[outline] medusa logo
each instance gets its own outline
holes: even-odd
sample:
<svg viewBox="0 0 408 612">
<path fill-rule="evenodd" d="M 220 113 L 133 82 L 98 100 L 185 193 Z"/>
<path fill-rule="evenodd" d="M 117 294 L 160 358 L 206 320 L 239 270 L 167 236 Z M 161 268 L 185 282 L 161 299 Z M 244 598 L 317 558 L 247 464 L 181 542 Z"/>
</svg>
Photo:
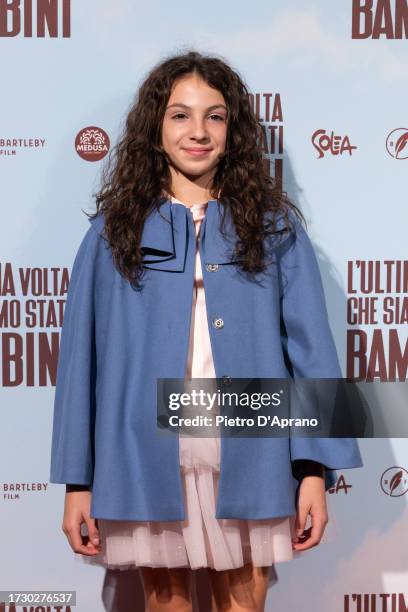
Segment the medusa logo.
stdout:
<svg viewBox="0 0 408 612">
<path fill-rule="evenodd" d="M 408 158 L 408 128 L 397 128 L 390 132 L 387 137 L 386 142 L 386 149 L 390 156 L 394 158 L 399 160 Z"/>
<path fill-rule="evenodd" d="M 408 492 L 408 471 L 399 466 L 392 466 L 383 472 L 380 483 L 382 491 L 387 495 L 393 497 L 399 497 Z"/>
<path fill-rule="evenodd" d="M 75 147 L 76 151 L 81 158 L 87 161 L 92 161 L 90 162 L 98 161 L 104 158 L 108 152 L 110 147 L 110 141 L 107 133 L 101 128 L 94 126 L 88 126 L 79 132 L 75 140 Z"/>
</svg>

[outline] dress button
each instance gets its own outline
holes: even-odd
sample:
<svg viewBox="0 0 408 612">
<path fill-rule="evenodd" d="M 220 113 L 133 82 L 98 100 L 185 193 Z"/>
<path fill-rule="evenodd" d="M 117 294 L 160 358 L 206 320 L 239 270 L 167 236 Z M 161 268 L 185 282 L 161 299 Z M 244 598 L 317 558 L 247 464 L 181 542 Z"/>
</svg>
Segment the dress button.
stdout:
<svg viewBox="0 0 408 612">
<path fill-rule="evenodd" d="M 224 322 L 222 318 L 214 318 L 212 322 L 214 328 L 219 329 L 220 329 L 224 326 Z"/>
<path fill-rule="evenodd" d="M 232 381 L 231 377 L 226 375 L 224 375 L 223 377 L 222 375 L 222 380 L 223 384 L 227 386 L 231 385 Z"/>
<path fill-rule="evenodd" d="M 219 265 L 215 263 L 216 264 L 207 263 L 206 266 L 207 271 L 212 272 L 218 271 Z"/>
</svg>

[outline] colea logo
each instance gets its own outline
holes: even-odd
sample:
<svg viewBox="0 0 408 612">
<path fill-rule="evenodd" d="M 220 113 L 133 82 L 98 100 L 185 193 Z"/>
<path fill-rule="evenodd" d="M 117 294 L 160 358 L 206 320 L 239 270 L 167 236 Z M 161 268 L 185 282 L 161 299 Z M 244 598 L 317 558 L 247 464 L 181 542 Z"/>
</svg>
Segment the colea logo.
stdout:
<svg viewBox="0 0 408 612">
<path fill-rule="evenodd" d="M 343 155 L 343 153 L 349 153 L 350 157 L 352 154 L 353 150 L 357 149 L 357 145 L 352 145 L 348 136 L 344 136 L 336 135 L 332 130 L 329 134 L 323 129 L 317 129 L 312 135 L 311 140 L 314 147 L 317 150 L 319 159 L 324 157 L 326 152 L 334 156 Z"/>
<path fill-rule="evenodd" d="M 110 146 L 110 140 L 108 134 L 101 128 L 94 126 L 88 126 L 80 131 L 77 135 L 75 141 L 75 150 L 82 159 L 93 162 L 103 159 L 108 153 Z"/>
<path fill-rule="evenodd" d="M 0 37 L 15 37 L 19 35 L 30 38 L 33 37 L 43 38 L 47 35 L 51 38 L 57 38 L 61 36 L 68 39 L 71 35 L 71 0 L 55 0 L 51 1 L 37 0 L 25 0 L 22 2 L 19 0 L 0 0 Z M 63 27 L 59 31 L 59 24 Z M 35 26 L 35 33 L 32 32 Z"/>
</svg>

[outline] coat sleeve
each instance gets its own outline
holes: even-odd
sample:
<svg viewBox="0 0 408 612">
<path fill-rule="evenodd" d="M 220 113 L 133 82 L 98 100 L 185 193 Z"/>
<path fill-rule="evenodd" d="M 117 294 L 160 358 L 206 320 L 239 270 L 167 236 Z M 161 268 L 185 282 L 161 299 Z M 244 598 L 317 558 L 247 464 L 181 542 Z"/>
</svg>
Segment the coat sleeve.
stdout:
<svg viewBox="0 0 408 612">
<path fill-rule="evenodd" d="M 64 312 L 58 361 L 55 392 L 51 451 L 50 482 L 91 485 L 93 480 L 94 452 L 94 442 L 96 362 L 94 314 L 94 288 L 95 268 L 99 238 L 98 233 L 90 227 L 81 242 L 73 264 Z"/>
<path fill-rule="evenodd" d="M 291 212 L 293 230 L 279 248 L 277 260 L 280 289 L 282 341 L 285 358 L 292 378 L 343 378 L 340 367 L 333 337 L 330 329 L 323 286 L 316 256 L 310 240 L 299 219 Z M 299 464 L 299 460 L 312 460 L 325 465 L 325 481 L 326 491 L 337 481 L 336 469 L 360 467 L 363 465 L 358 445 L 355 438 L 290 437 L 290 447 L 292 467 Z M 293 474 L 297 479 L 297 472 L 293 469 Z"/>
</svg>

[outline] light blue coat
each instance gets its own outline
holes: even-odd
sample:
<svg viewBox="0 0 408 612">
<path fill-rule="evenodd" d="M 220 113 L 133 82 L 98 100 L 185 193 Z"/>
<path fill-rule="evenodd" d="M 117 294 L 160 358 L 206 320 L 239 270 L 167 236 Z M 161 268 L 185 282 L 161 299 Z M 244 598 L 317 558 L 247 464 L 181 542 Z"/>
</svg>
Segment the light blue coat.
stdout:
<svg viewBox="0 0 408 612">
<path fill-rule="evenodd" d="M 97 216 L 84 236 L 73 264 L 63 323 L 56 385 L 52 441 L 50 482 L 87 484 L 92 486 L 91 516 L 95 518 L 135 520 L 181 520 L 185 518 L 179 462 L 178 436 L 157 436 L 156 378 L 184 378 L 187 359 L 193 292 L 196 235 L 191 211 L 182 204 L 167 201 L 145 221 L 142 239 L 146 272 L 143 292 L 135 291 L 114 267 L 110 250 L 103 236 L 104 216 Z M 262 283 L 252 283 L 240 274 L 228 254 L 234 243 L 227 244 L 219 230 L 222 203 L 211 199 L 201 227 L 200 253 L 202 262 L 209 330 L 216 376 L 238 378 L 273 377 L 336 378 L 342 376 L 328 320 L 323 289 L 317 261 L 308 235 L 293 215 L 296 229 L 277 247 L 271 238 L 264 242 L 272 262 L 265 273 L 258 275 Z M 296 514 L 295 497 L 298 482 L 292 474 L 291 460 L 311 459 L 326 465 L 326 490 L 337 480 L 336 469 L 359 467 L 363 465 L 355 438 L 222 438 L 220 475 L 216 518 L 262 519 Z M 227 231 L 233 242 L 236 236 L 232 220 L 228 215 Z M 216 318 L 223 318 L 223 327 L 213 325 Z"/>
</svg>

